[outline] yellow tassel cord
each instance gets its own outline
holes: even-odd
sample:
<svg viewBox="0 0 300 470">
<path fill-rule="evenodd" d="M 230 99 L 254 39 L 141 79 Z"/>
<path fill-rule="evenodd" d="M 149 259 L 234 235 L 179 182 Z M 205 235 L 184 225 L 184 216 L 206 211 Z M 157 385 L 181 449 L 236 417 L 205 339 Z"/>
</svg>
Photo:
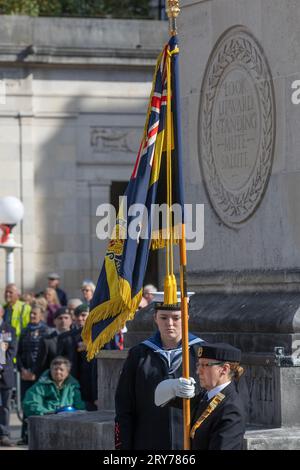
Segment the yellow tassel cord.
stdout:
<svg viewBox="0 0 300 470">
<path fill-rule="evenodd" d="M 164 303 L 165 305 L 177 303 L 177 285 L 174 273 L 173 245 L 174 237 L 174 233 L 172 229 L 172 212 L 171 208 L 172 204 L 172 123 L 171 100 L 171 55 L 168 49 L 168 53 L 166 61 L 167 71 L 167 124 L 166 128 L 167 146 L 167 204 L 168 208 L 167 213 L 167 229 L 170 235 L 166 240 L 166 274 L 164 284 Z"/>
</svg>

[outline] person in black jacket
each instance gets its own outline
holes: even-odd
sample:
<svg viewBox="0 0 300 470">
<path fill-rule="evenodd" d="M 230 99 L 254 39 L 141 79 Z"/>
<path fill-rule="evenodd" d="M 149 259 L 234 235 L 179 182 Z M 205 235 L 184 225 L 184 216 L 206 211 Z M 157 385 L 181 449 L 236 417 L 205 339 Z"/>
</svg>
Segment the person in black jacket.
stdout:
<svg viewBox="0 0 300 470">
<path fill-rule="evenodd" d="M 57 347 L 58 339 L 59 335 L 67 331 L 69 331 L 72 325 L 72 317 L 70 311 L 65 307 L 60 307 L 55 313 L 54 317 L 55 331 L 41 339 L 37 356 L 33 372 L 38 377 L 46 370 L 50 368 L 50 365 L 53 359 L 58 355 L 57 351 Z"/>
<path fill-rule="evenodd" d="M 238 392 L 237 383 L 244 370 L 240 365 L 241 355 L 240 350 L 224 343 L 206 344 L 200 346 L 198 353 L 197 373 L 199 377 L 201 387 L 207 392 L 194 396 L 194 378 L 184 379 L 167 380 L 160 383 L 155 392 L 155 402 L 157 406 L 163 406 L 171 400 L 170 404 L 174 406 L 181 406 L 181 400 L 172 400 L 177 397 L 191 398 L 191 450 L 243 450 L 243 437 L 245 432 L 246 416 L 246 407 Z"/>
<path fill-rule="evenodd" d="M 71 376 L 78 378 L 78 343 L 82 343 L 81 334 L 84 325 L 87 318 L 89 314 L 89 309 L 88 305 L 82 303 L 74 309 L 73 314 L 73 327 L 72 329 L 61 334 L 58 339 L 57 347 L 57 351 L 58 355 L 68 358 L 71 363 Z"/>
<path fill-rule="evenodd" d="M 17 368 L 21 375 L 21 401 L 23 401 L 26 392 L 35 382 L 37 378 L 34 372 L 40 343 L 43 337 L 47 336 L 52 330 L 42 321 L 44 312 L 41 306 L 33 303 L 30 315 L 30 321 L 26 327 L 21 332 L 18 344 L 17 359 Z M 24 420 L 22 424 L 21 436 L 22 440 L 18 443 L 27 443 L 27 422 Z"/>
<path fill-rule="evenodd" d="M 71 370 L 71 375 L 79 381 L 82 399 L 85 401 L 87 411 L 95 411 L 97 408 L 96 404 L 97 398 L 97 359 L 92 359 L 91 361 L 87 361 L 86 356 L 86 347 L 81 336 L 82 330 L 89 313 L 89 307 L 85 304 L 80 304 L 74 311 L 74 328 L 70 331 L 62 334 L 58 339 L 58 346 L 57 350 L 59 355 L 63 356 L 69 359 L 72 365 Z"/>
<path fill-rule="evenodd" d="M 17 345 L 15 329 L 3 321 L 4 311 L 2 306 L 0 304 L 0 397 L 1 401 L 0 412 L 0 446 L 9 447 L 13 445 L 9 439 L 10 435 L 9 427 L 10 415 L 10 405 L 13 386 L 14 388 L 14 367 L 13 360 L 16 353 Z"/>
<path fill-rule="evenodd" d="M 31 387 L 36 379 L 36 377 L 33 371 L 35 367 L 40 342 L 44 336 L 50 335 L 51 329 L 42 321 L 43 317 L 43 312 L 40 306 L 33 304 L 30 314 L 30 322 L 21 332 L 21 333 L 18 345 L 17 358 L 17 367 L 21 375 L 21 401 L 23 399 L 27 389 Z"/>
<path fill-rule="evenodd" d="M 48 276 L 48 287 L 53 288 L 55 289 L 61 306 L 66 307 L 68 303 L 67 295 L 66 294 L 59 286 L 60 282 L 60 278 L 59 274 L 55 273 L 49 273 Z"/>
<path fill-rule="evenodd" d="M 154 320 L 158 328 L 157 334 L 131 349 L 122 371 L 118 384 L 115 397 L 116 416 L 115 421 L 115 448 L 122 450 L 169 450 L 182 448 L 183 436 L 182 411 L 171 407 L 159 408 L 154 405 L 154 392 L 156 387 L 162 380 L 182 376 L 182 351 L 181 340 L 182 336 L 180 303 L 172 305 L 156 304 L 156 311 L 154 315 Z M 190 334 L 189 338 L 190 354 L 190 368 L 192 376 L 196 371 L 196 348 L 202 340 Z"/>
</svg>

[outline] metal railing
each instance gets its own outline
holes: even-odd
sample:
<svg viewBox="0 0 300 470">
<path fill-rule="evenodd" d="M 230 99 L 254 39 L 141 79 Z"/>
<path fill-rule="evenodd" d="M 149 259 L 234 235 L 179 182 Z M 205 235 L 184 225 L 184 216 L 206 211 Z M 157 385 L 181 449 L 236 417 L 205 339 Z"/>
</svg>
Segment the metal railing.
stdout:
<svg viewBox="0 0 300 470">
<path fill-rule="evenodd" d="M 11 403 L 11 411 L 15 412 L 17 415 L 18 419 L 22 422 L 23 422 L 23 415 L 21 403 L 21 383 L 20 374 L 15 368 L 15 387 L 13 387 Z"/>
</svg>

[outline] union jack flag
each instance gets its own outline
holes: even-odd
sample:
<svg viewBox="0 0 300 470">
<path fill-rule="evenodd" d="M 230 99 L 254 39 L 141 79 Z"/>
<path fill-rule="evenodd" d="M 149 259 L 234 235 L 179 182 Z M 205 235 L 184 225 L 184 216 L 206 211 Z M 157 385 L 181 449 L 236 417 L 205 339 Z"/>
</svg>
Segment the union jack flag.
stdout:
<svg viewBox="0 0 300 470">
<path fill-rule="evenodd" d="M 146 157 L 151 167 L 152 166 L 156 140 L 158 133 L 165 129 L 165 115 L 167 99 L 167 84 L 166 63 L 166 59 L 169 45 L 166 45 L 158 60 L 156 73 L 150 100 L 145 128 L 147 129 L 142 140 L 133 172 L 132 174 L 132 178 L 136 178 L 141 158 L 146 156 Z"/>
<path fill-rule="evenodd" d="M 124 327 L 126 321 L 133 319 L 135 313 L 142 298 L 142 287 L 152 240 L 157 242 L 157 236 L 154 237 L 151 216 L 151 209 L 153 204 L 160 204 L 166 201 L 166 134 L 172 132 L 172 157 L 174 170 L 172 174 L 173 202 L 180 203 L 183 209 L 183 191 L 181 155 L 180 126 L 178 75 L 178 54 L 177 37 L 173 36 L 160 54 L 157 62 L 147 114 L 146 122 L 143 136 L 133 171 L 125 193 L 127 205 L 121 203 L 115 228 L 107 249 L 103 265 L 91 304 L 91 311 L 85 325 L 82 336 L 87 346 L 87 353 L 89 360 L 120 330 Z M 130 208 L 135 204 L 139 204 L 147 209 L 137 225 L 137 236 L 133 237 L 128 235 L 128 226 L 136 220 L 136 215 L 130 215 Z M 169 101 L 172 113 L 171 129 L 167 129 L 167 114 L 166 109 Z M 163 244 L 155 247 L 160 248 Z"/>
</svg>

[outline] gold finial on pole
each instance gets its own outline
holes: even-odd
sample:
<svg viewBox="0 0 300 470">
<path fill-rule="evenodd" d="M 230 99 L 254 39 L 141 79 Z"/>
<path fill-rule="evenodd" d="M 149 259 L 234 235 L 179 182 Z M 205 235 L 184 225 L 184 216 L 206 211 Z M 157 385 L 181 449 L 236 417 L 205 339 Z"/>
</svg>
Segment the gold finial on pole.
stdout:
<svg viewBox="0 0 300 470">
<path fill-rule="evenodd" d="M 169 19 L 169 25 L 170 35 L 176 35 L 177 33 L 176 19 L 180 12 L 179 1 L 180 0 L 167 0 L 166 5 L 166 12 Z"/>
</svg>

